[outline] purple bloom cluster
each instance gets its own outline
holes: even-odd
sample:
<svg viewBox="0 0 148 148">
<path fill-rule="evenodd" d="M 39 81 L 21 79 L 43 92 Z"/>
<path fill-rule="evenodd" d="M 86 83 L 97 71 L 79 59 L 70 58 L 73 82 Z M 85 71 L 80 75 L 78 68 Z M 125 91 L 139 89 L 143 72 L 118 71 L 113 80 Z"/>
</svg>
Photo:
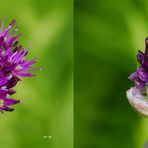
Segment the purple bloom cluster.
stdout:
<svg viewBox="0 0 148 148">
<path fill-rule="evenodd" d="M 18 39 L 20 36 L 20 34 L 16 35 L 13 35 L 19 30 L 16 28 L 14 29 L 10 32 L 11 29 L 14 25 L 16 21 L 14 19 L 4 30 L 4 23 L 5 19 L 4 18 L 1 22 L 0 31 L 0 110 L 1 112 L 8 111 L 12 111 L 15 109 L 11 107 L 11 106 L 15 104 L 20 103 L 20 100 L 16 100 L 11 98 L 9 98 L 9 96 L 17 92 L 12 89 L 17 83 L 17 82 L 21 80 L 20 77 L 26 77 L 35 76 L 29 72 L 31 67 L 36 61 L 35 59 L 29 60 L 25 60 L 24 57 L 28 54 L 28 50 L 23 47 L 20 45 L 18 45 Z"/>
<path fill-rule="evenodd" d="M 139 65 L 137 68 L 136 72 L 135 72 L 129 76 L 129 80 L 130 79 L 135 82 L 135 86 L 130 88 L 130 89 L 126 91 L 126 93 L 128 100 L 130 104 L 134 109 L 134 110 L 138 112 L 138 114 L 142 115 L 146 117 L 148 117 L 148 36 L 145 40 L 145 50 L 144 54 L 143 52 L 139 50 L 137 56 L 137 58 Z"/>
<path fill-rule="evenodd" d="M 147 87 L 148 81 L 148 36 L 145 40 L 145 47 L 146 45 L 145 50 L 144 54 L 143 52 L 139 50 L 137 55 L 137 59 L 139 63 L 139 66 L 137 68 L 136 72 L 135 72 L 129 76 L 129 80 L 130 79 L 135 82 L 135 85 L 137 89 L 141 90 L 145 89 L 146 85 Z"/>
</svg>

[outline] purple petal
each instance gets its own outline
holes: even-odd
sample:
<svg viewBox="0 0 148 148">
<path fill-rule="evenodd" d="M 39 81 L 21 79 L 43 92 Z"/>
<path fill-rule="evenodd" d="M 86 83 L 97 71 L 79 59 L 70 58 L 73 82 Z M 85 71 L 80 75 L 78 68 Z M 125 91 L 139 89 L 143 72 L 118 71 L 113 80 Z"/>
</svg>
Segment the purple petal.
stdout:
<svg viewBox="0 0 148 148">
<path fill-rule="evenodd" d="M 13 105 L 21 102 L 19 101 L 21 100 L 8 99 L 4 99 L 4 105 L 7 106 Z"/>
<path fill-rule="evenodd" d="M 135 85 L 137 89 L 141 90 L 145 88 L 145 83 L 138 79 L 135 81 Z"/>
<path fill-rule="evenodd" d="M 13 19 L 9 26 L 15 26 L 13 25 L 17 22 L 15 21 L 17 20 Z"/>
<path fill-rule="evenodd" d="M 10 39 L 7 43 L 8 44 L 12 44 L 12 42 L 16 41 L 21 35 L 22 34 L 18 34 L 18 35 Z"/>
<path fill-rule="evenodd" d="M 30 61 L 24 61 L 24 60 L 21 62 L 20 63 L 18 66 L 20 66 L 19 70 L 25 70 L 31 67 L 36 61 L 34 59 Z M 17 67 L 16 68 L 17 70 Z"/>
<path fill-rule="evenodd" d="M 148 36 L 145 40 L 145 53 L 148 53 Z"/>
<path fill-rule="evenodd" d="M 8 92 L 9 95 L 15 94 L 17 92 L 15 90 L 11 89 L 9 89 Z"/>
<path fill-rule="evenodd" d="M 14 87 L 20 79 L 16 77 L 11 78 L 7 83 L 6 86 L 8 89 Z"/>
<path fill-rule="evenodd" d="M 15 72 L 20 76 L 25 77 L 29 77 L 36 76 L 34 74 L 21 72 L 22 71 L 17 71 L 19 72 Z"/>
<path fill-rule="evenodd" d="M 139 78 L 144 82 L 148 82 L 148 71 L 146 71 L 146 70 L 142 68 L 138 68 L 137 71 Z"/>
<path fill-rule="evenodd" d="M 137 72 L 135 72 L 131 74 L 128 78 L 133 81 L 135 81 L 138 77 Z"/>
<path fill-rule="evenodd" d="M 139 50 L 137 55 L 137 59 L 140 64 L 143 64 L 144 62 L 144 53 L 143 53 Z"/>
<path fill-rule="evenodd" d="M 0 106 L 0 110 L 9 111 L 14 111 L 14 108 L 11 108 L 6 106 L 2 106 L 1 108 Z"/>
</svg>

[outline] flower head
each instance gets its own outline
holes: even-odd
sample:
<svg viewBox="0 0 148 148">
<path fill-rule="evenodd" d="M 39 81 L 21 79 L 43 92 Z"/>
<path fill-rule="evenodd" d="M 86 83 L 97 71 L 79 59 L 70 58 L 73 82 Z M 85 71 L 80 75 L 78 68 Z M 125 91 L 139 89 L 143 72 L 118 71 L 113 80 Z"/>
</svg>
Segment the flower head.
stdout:
<svg viewBox="0 0 148 148">
<path fill-rule="evenodd" d="M 36 61 L 35 59 L 30 60 L 26 60 L 25 57 L 28 53 L 28 49 L 26 49 L 20 45 L 18 45 L 19 41 L 18 40 L 21 35 L 22 34 L 14 35 L 18 30 L 18 28 L 15 28 L 11 31 L 16 22 L 16 20 L 12 20 L 12 21 L 4 30 L 4 24 L 5 18 L 1 21 L 0 32 L 0 111 L 12 111 L 15 109 L 9 106 L 11 106 L 15 104 L 20 103 L 20 102 L 21 101 L 10 98 L 8 98 L 8 96 L 13 94 L 16 92 L 12 89 L 17 83 L 17 82 L 21 80 L 21 77 L 27 77 L 34 76 L 34 74 L 30 73 L 32 66 Z"/>
<path fill-rule="evenodd" d="M 145 116 L 148 116 L 148 36 L 145 40 L 145 51 L 143 52 L 139 50 L 137 56 L 137 60 L 139 64 L 139 66 L 137 68 L 136 72 L 132 73 L 129 77 L 130 80 L 134 81 L 135 85 L 135 87 L 133 87 L 127 91 L 127 97 L 129 101 L 129 102 L 136 111 L 141 114 Z"/>
</svg>

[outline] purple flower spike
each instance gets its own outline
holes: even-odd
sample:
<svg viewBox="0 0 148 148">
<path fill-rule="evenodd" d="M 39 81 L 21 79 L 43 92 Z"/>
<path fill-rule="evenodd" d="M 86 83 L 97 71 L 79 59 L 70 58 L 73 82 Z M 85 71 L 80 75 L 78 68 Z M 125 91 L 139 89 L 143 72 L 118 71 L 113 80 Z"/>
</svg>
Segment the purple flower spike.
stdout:
<svg viewBox="0 0 148 148">
<path fill-rule="evenodd" d="M 139 63 L 139 66 L 137 68 L 136 72 L 135 72 L 129 76 L 129 79 L 135 82 L 135 86 L 130 89 L 126 92 L 128 100 L 131 105 L 138 113 L 147 117 L 148 117 L 148 36 L 145 40 L 145 50 L 144 54 L 143 52 L 139 50 L 137 55 L 137 59 Z"/>
<path fill-rule="evenodd" d="M 29 60 L 25 60 L 25 56 L 28 54 L 28 50 L 23 47 L 20 45 L 18 45 L 18 40 L 21 34 L 15 35 L 14 37 L 14 35 L 18 30 L 18 28 L 15 28 L 11 31 L 16 22 L 16 20 L 12 20 L 12 21 L 4 30 L 4 24 L 5 18 L 1 21 L 0 32 L 0 110 L 1 112 L 8 111 L 12 111 L 15 109 L 10 107 L 8 107 L 21 102 L 18 100 L 8 98 L 8 96 L 13 94 L 17 92 L 12 89 L 17 83 L 17 82 L 21 80 L 21 77 L 30 77 L 35 75 L 29 72 L 32 71 L 32 66 L 36 61 L 36 59 Z"/>
</svg>

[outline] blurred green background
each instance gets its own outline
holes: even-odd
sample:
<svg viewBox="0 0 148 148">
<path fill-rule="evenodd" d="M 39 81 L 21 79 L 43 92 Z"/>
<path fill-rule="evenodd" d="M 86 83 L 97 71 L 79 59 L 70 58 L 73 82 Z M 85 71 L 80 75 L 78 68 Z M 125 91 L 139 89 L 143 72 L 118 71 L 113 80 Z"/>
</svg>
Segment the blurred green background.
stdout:
<svg viewBox="0 0 148 148">
<path fill-rule="evenodd" d="M 141 117 L 135 113 L 128 103 L 126 96 L 126 90 L 130 88 L 133 84 L 127 77 L 133 72 L 134 72 L 137 66 L 136 57 L 137 50 L 140 49 L 144 50 L 144 41 L 146 36 L 148 36 L 148 1 L 146 0 L 85 0 L 85 2 L 81 0 L 75 0 L 75 147 L 78 148 L 142 148 L 144 143 L 148 138 L 148 119 Z"/>
<path fill-rule="evenodd" d="M 15 111 L 10 113 L 0 114 L 0 147 L 3 148 L 64 148 L 73 148 L 73 109 L 72 66 L 73 28 L 73 17 L 72 0 L 56 0 L 52 1 L 42 0 L 6 0 L 4 1 L 0 0 L 0 17 L 7 16 L 6 24 L 7 26 L 14 17 L 20 25 L 20 31 L 22 35 L 19 42 L 27 48 L 30 41 L 32 45 L 27 59 L 38 57 L 38 61 L 35 67 L 42 67 L 42 72 L 36 71 L 37 76 L 33 78 L 24 79 L 14 88 L 17 90 L 17 94 L 11 97 L 23 100 L 22 104 L 15 105 Z"/>
</svg>

